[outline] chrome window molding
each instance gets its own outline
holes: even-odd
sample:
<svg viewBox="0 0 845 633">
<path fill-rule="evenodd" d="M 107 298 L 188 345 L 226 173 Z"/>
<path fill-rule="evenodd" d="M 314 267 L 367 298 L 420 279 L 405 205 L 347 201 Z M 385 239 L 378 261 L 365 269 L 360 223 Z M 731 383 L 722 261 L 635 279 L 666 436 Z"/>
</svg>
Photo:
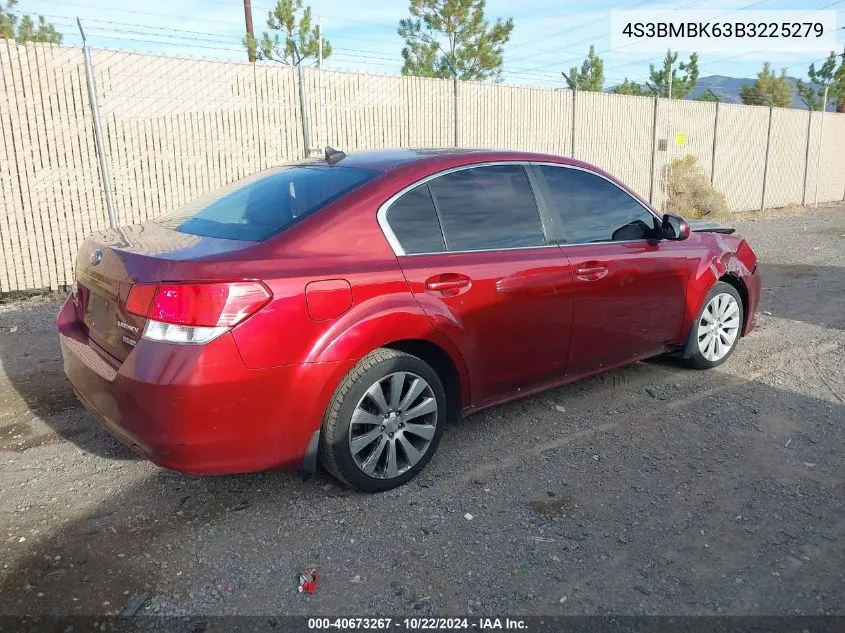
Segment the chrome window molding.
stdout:
<svg viewBox="0 0 845 633">
<path fill-rule="evenodd" d="M 620 244 L 642 242 L 647 242 L 651 240 L 626 240 L 578 243 L 560 243 L 530 246 L 466 250 L 450 250 L 422 253 L 406 253 L 389 224 L 387 217 L 388 212 L 393 203 L 410 191 L 441 176 L 460 171 L 482 167 L 518 165 L 523 167 L 536 166 L 546 166 L 583 171 L 603 179 L 618 189 L 651 214 L 659 223 L 661 219 L 652 209 L 607 177 L 592 170 L 578 166 L 558 163 L 537 161 L 497 161 L 476 163 L 449 168 L 424 177 L 404 187 L 385 201 L 379 208 L 377 212 L 377 220 L 383 233 L 395 255 L 399 257 L 407 257 L 433 255 L 446 255 L 488 252 L 501 252 L 508 251 L 608 244 Z M 540 220 L 545 233 L 549 234 L 541 213 Z M 536 198 L 537 192 L 533 192 Z M 539 202 L 535 200 L 539 208 Z"/>
<path fill-rule="evenodd" d="M 472 252 L 493 252 L 509 250 L 521 250 L 533 248 L 544 248 L 557 245 L 551 244 L 523 247 L 516 247 L 472 250 L 468 251 L 441 251 L 434 253 L 421 253 L 407 254 L 387 221 L 387 214 L 391 205 L 408 192 L 416 187 L 427 183 L 437 178 L 448 174 L 475 168 L 497 166 L 512 166 L 516 165 L 526 167 L 530 165 L 530 161 L 490 161 L 463 165 L 446 169 L 424 177 L 408 185 L 393 195 L 379 207 L 377 214 L 378 222 L 386 238 L 396 256 L 405 256 L 433 254 L 445 255 Z M 545 233 L 546 228 L 543 224 L 541 214 L 540 216 L 541 225 Z"/>
</svg>

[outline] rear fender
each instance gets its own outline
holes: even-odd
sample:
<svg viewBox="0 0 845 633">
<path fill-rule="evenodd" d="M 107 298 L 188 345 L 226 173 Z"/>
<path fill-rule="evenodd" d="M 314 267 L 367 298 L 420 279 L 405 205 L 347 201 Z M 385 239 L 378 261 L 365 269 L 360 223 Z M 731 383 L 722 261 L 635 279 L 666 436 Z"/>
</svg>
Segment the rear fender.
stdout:
<svg viewBox="0 0 845 633">
<path fill-rule="evenodd" d="M 361 359 L 375 349 L 400 341 L 411 340 L 422 340 L 438 346 L 447 354 L 455 367 L 459 377 L 462 397 L 462 408 L 469 405 L 471 388 L 469 376 L 463 356 L 453 343 L 434 329 L 430 320 L 412 297 L 405 292 L 378 297 L 356 306 L 333 322 L 312 346 L 305 361 L 311 363 L 335 362 L 350 359 Z"/>
</svg>

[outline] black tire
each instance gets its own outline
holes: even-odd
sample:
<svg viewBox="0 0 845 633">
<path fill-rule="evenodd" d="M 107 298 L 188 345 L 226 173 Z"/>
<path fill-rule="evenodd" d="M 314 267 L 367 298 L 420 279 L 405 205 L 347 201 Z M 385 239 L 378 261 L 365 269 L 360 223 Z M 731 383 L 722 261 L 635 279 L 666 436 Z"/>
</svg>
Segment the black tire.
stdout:
<svg viewBox="0 0 845 633">
<path fill-rule="evenodd" d="M 364 491 L 371 492 L 385 491 L 404 484 L 417 475 L 432 457 L 442 436 L 445 424 L 450 417 L 445 391 L 438 375 L 429 365 L 416 356 L 386 348 L 380 348 L 370 353 L 355 365 L 336 390 L 325 413 L 321 431 L 320 458 L 324 466 L 334 477 L 347 484 Z M 350 429 L 353 414 L 369 389 L 387 377 L 398 372 L 408 372 L 424 379 L 430 388 L 437 407 L 434 419 L 434 434 L 425 448 L 421 459 L 396 476 L 388 478 L 384 471 L 381 477 L 368 475 L 355 461 L 350 444 Z M 397 449 L 397 455 L 407 455 L 403 449 Z"/>
<path fill-rule="evenodd" d="M 719 281 L 711 289 L 704 300 L 701 311 L 693 324 L 686 344 L 684 357 L 687 364 L 695 369 L 710 369 L 718 366 L 725 362 L 734 351 L 741 337 L 742 325 L 744 321 L 744 307 L 741 296 L 733 286 L 727 283 Z M 726 353 L 717 359 L 707 358 L 700 348 L 699 341 L 700 337 L 706 337 L 706 333 L 703 329 L 707 324 L 703 321 L 705 312 L 713 299 L 719 295 L 727 294 L 734 298 L 738 307 L 738 330 Z M 724 338 L 720 338 L 720 343 L 724 341 Z"/>
</svg>

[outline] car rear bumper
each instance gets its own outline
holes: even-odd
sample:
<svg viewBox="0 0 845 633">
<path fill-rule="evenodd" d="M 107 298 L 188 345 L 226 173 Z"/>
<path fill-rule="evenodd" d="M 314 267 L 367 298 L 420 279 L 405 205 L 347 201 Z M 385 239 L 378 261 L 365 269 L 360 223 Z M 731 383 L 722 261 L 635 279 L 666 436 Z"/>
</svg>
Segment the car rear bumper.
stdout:
<svg viewBox="0 0 845 633">
<path fill-rule="evenodd" d="M 92 343 L 77 319 L 71 299 L 67 299 L 60 312 L 57 321 L 65 372 L 80 400 L 109 431 L 136 452 L 161 466 L 180 471 L 203 474 L 241 473 L 277 468 L 301 469 L 315 431 L 319 430 L 323 414 L 337 382 L 355 363 L 313 363 L 255 370 L 246 368 L 230 333 L 205 345 L 193 346 L 168 344 L 141 339 L 122 364 Z"/>
</svg>

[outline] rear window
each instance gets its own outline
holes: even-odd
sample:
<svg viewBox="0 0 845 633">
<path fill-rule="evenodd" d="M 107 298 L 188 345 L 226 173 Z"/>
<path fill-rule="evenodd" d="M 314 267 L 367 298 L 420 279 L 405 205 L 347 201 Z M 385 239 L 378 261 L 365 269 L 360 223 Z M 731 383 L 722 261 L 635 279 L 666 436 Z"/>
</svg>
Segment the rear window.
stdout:
<svg viewBox="0 0 845 633">
<path fill-rule="evenodd" d="M 203 197 L 157 220 L 163 226 L 186 234 L 227 239 L 259 242 L 283 231 L 300 220 L 354 189 L 379 175 L 378 171 L 322 165 L 288 167 L 265 171 L 234 183 L 223 189 Z"/>
</svg>

